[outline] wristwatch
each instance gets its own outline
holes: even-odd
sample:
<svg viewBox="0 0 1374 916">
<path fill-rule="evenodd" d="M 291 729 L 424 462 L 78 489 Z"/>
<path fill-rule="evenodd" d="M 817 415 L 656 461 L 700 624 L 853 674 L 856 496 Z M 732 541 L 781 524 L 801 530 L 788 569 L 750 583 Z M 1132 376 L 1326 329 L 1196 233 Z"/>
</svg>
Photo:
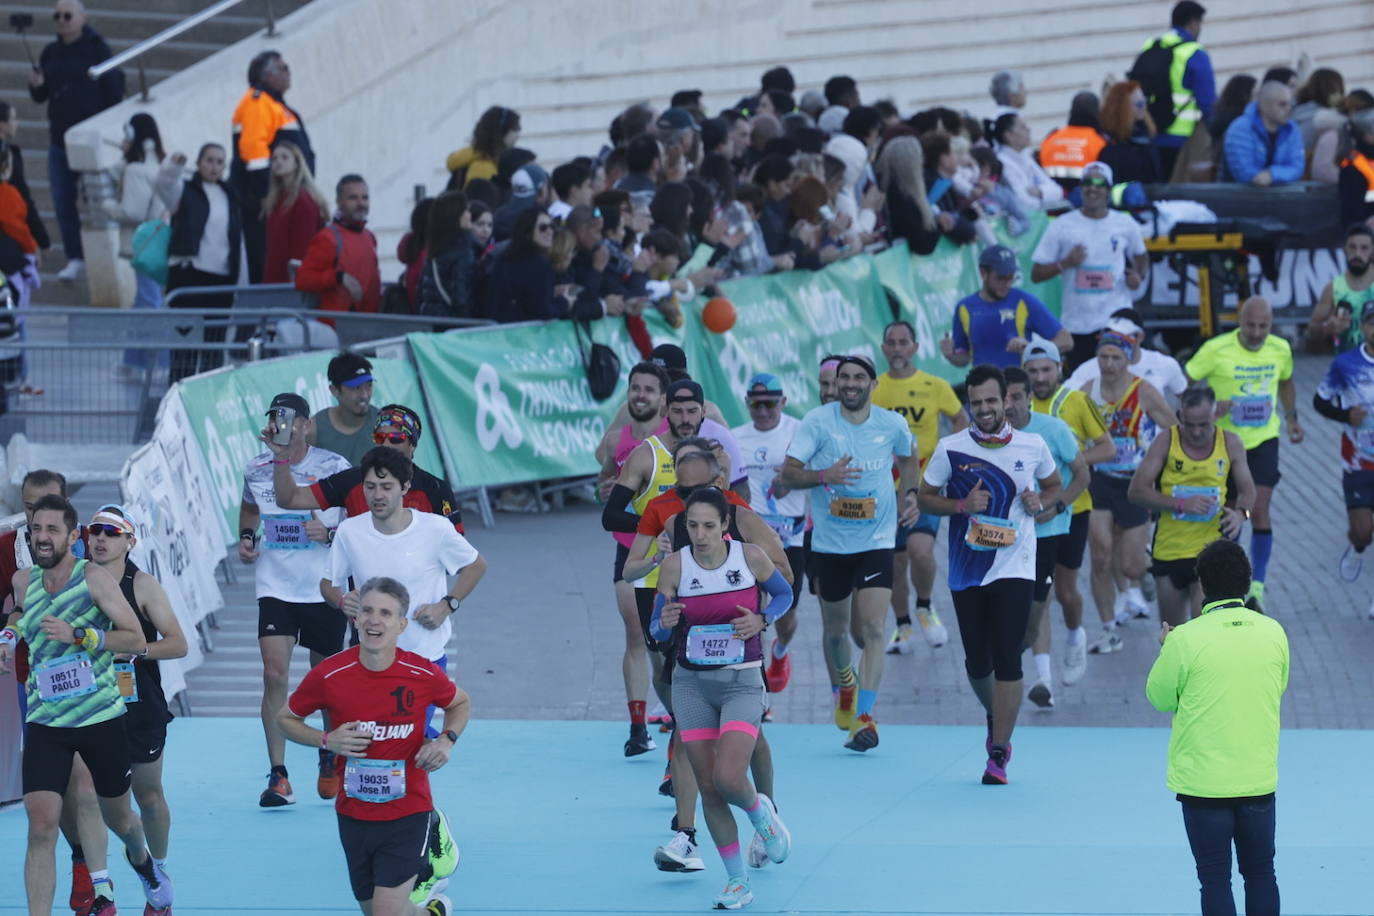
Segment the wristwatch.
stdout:
<svg viewBox="0 0 1374 916">
<path fill-rule="evenodd" d="M 443 732 L 441 736 L 448 738 L 452 745 L 456 745 L 459 737 L 458 733 L 455 731 L 450 729 Z"/>
<path fill-rule="evenodd" d="M 455 613 L 459 610 L 460 604 L 460 600 L 452 596 L 447 595 L 442 599 L 447 605 L 451 613 Z"/>
<path fill-rule="evenodd" d="M 81 645 L 86 637 L 87 629 L 83 627 L 75 627 L 73 630 L 73 645 Z"/>
<path fill-rule="evenodd" d="M 1068 507 L 1063 500 L 1059 500 L 1055 503 L 1056 513 L 1061 514 L 1065 512 Z"/>
</svg>

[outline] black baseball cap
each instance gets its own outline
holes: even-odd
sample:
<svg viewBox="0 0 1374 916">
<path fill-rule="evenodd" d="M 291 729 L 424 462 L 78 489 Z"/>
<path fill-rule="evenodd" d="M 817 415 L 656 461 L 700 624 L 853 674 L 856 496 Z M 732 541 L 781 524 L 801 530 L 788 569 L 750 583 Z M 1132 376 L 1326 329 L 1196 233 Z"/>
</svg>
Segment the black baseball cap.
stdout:
<svg viewBox="0 0 1374 916">
<path fill-rule="evenodd" d="M 699 126 L 691 114 L 686 109 L 678 107 L 671 107 L 663 111 L 657 120 L 657 128 L 661 130 L 690 129 L 699 130 Z"/>
<path fill-rule="evenodd" d="M 366 358 L 357 353 L 345 352 L 334 357 L 327 366 L 327 376 L 331 386 L 352 388 L 373 381 L 372 365 Z"/>
<path fill-rule="evenodd" d="M 693 401 L 704 404 L 704 393 L 700 384 L 690 379 L 680 379 L 669 386 L 667 397 L 667 402 Z"/>
<path fill-rule="evenodd" d="M 274 396 L 266 413 L 270 414 L 279 407 L 291 408 L 298 416 L 309 418 L 311 414 L 308 403 L 301 395 L 289 392 L 284 392 Z"/>
<path fill-rule="evenodd" d="M 684 350 L 679 346 L 668 343 L 657 345 L 651 352 L 649 361 L 668 369 L 687 369 L 687 360 Z"/>
</svg>

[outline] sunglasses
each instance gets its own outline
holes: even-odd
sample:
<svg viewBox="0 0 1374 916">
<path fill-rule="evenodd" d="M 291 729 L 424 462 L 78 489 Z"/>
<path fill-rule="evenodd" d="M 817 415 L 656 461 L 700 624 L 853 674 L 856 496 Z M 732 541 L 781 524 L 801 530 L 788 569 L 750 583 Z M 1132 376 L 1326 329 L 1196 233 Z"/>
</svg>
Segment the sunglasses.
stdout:
<svg viewBox="0 0 1374 916">
<path fill-rule="evenodd" d="M 1099 177 L 1092 177 L 1090 178 L 1085 178 L 1082 182 L 1083 185 L 1089 187 L 1109 187 L 1109 183 L 1105 178 Z"/>
<path fill-rule="evenodd" d="M 769 399 L 752 399 L 747 403 L 750 409 L 758 408 L 771 410 L 777 407 L 779 403 L 778 399 L 767 398 Z"/>
<path fill-rule="evenodd" d="M 411 441 L 411 437 L 407 434 L 403 433 L 385 433 L 378 431 L 373 433 L 373 437 L 374 443 L 378 445 L 387 444 L 391 444 L 395 445 Z"/>
<path fill-rule="evenodd" d="M 116 526 L 107 524 L 92 524 L 87 526 L 88 534 L 93 535 L 98 534 L 107 537 L 118 537 L 125 533 L 122 529 Z"/>
<path fill-rule="evenodd" d="M 52 14 L 53 21 L 70 21 L 75 18 L 75 13 L 64 11 L 57 11 Z"/>
<path fill-rule="evenodd" d="M 540 233 L 545 232 L 552 231 L 553 227 L 551 223 L 545 223 L 536 225 L 535 231 Z"/>
</svg>

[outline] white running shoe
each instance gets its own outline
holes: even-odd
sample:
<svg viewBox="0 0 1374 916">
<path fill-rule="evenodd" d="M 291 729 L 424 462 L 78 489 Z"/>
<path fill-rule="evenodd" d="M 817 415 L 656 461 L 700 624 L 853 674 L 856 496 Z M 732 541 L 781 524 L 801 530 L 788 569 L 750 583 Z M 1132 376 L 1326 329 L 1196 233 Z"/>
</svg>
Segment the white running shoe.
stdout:
<svg viewBox="0 0 1374 916">
<path fill-rule="evenodd" d="M 1338 569 L 1340 577 L 1347 582 L 1354 582 L 1361 576 L 1363 561 L 1363 554 L 1355 551 L 1353 545 L 1348 545 L 1340 558 Z"/>
<path fill-rule="evenodd" d="M 749 867 L 756 869 L 766 866 L 770 860 L 768 856 L 767 849 L 762 837 L 759 833 L 755 832 L 750 841 L 747 851 L 746 860 Z"/>
<path fill-rule="evenodd" d="M 770 823 L 763 828 L 757 831 L 764 843 L 768 857 L 777 865 L 785 861 L 790 853 L 791 845 L 791 837 L 790 832 L 781 819 L 774 804 L 768 796 L 759 792 L 758 797 L 770 815 Z"/>
<path fill-rule="evenodd" d="M 1374 621 L 1374 601 L 1372 601 L 1369 608 L 1367 612 L 1367 618 Z"/>
<path fill-rule="evenodd" d="M 84 259 L 71 259 L 57 275 L 58 280 L 64 283 L 72 283 L 85 274 Z"/>
<path fill-rule="evenodd" d="M 912 627 L 910 623 L 898 625 L 892 635 L 886 650 L 886 654 L 899 655 L 910 655 L 914 650 Z"/>
<path fill-rule="evenodd" d="M 1086 636 L 1077 645 L 1066 645 L 1061 676 L 1061 682 L 1066 686 L 1074 686 L 1081 680 L 1085 673 L 1087 664 L 1086 660 L 1087 648 Z"/>
<path fill-rule="evenodd" d="M 677 831 L 671 841 L 667 844 L 656 848 L 654 855 L 655 866 L 661 871 L 674 872 L 691 872 L 704 870 L 704 864 L 697 845 L 690 835 L 684 831 Z"/>
<path fill-rule="evenodd" d="M 943 646 L 948 640 L 947 628 L 942 623 L 937 611 L 933 607 L 928 609 L 918 608 L 916 612 L 918 620 L 921 626 L 923 635 L 931 648 L 938 648 Z"/>
<path fill-rule="evenodd" d="M 1107 654 L 1120 651 L 1124 645 L 1116 627 L 1104 628 L 1099 638 L 1089 646 L 1087 651 L 1092 654 Z"/>
<path fill-rule="evenodd" d="M 1133 619 L 1148 619 L 1150 615 L 1149 606 L 1140 588 L 1132 587 L 1126 590 L 1125 599 L 1125 609 Z"/>
<path fill-rule="evenodd" d="M 1055 706 L 1052 692 L 1049 682 L 1044 680 L 1038 680 L 1032 687 L 1028 693 L 1029 700 L 1041 709 L 1049 710 Z"/>
</svg>

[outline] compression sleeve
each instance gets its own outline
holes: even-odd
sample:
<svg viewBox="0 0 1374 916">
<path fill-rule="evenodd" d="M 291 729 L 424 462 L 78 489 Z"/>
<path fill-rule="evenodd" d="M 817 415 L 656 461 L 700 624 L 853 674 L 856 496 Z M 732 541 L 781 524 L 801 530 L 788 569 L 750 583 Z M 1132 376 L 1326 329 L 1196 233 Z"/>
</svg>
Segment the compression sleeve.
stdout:
<svg viewBox="0 0 1374 916">
<path fill-rule="evenodd" d="M 779 571 L 775 569 L 769 579 L 763 583 L 763 587 L 768 593 L 771 599 L 768 604 L 763 610 L 762 614 L 768 622 L 772 623 L 789 611 L 792 603 L 793 591 Z"/>
<path fill-rule="evenodd" d="M 616 484 L 609 495 L 603 510 L 602 520 L 603 528 L 608 531 L 632 534 L 636 533 L 639 517 L 627 508 L 634 497 L 633 491 L 622 485 Z"/>
<path fill-rule="evenodd" d="M 1349 410 L 1338 406 L 1330 400 L 1324 398 L 1318 393 L 1314 393 L 1312 403 L 1315 410 L 1322 416 L 1338 422 L 1349 424 Z"/>
<path fill-rule="evenodd" d="M 666 642 L 672 638 L 672 630 L 662 626 L 661 621 L 662 610 L 666 603 L 665 596 L 661 593 L 656 593 L 654 601 L 654 605 L 650 620 L 650 634 L 656 642 Z"/>
</svg>

